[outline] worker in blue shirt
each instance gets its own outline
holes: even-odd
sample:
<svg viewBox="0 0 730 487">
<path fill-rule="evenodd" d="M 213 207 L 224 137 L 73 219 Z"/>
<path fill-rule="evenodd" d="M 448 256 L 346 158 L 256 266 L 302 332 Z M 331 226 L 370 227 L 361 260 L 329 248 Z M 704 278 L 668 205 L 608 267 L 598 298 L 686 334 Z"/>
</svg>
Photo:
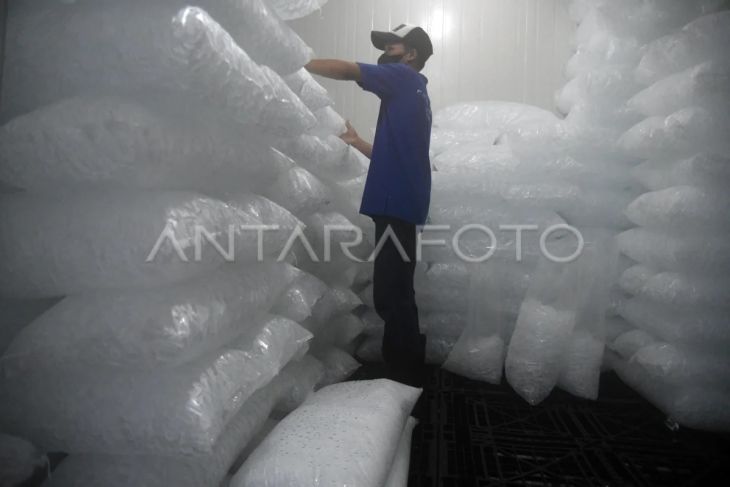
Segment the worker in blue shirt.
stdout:
<svg viewBox="0 0 730 487">
<path fill-rule="evenodd" d="M 356 81 L 364 90 L 374 93 L 381 101 L 374 143 L 370 144 L 360 138 L 348 122 L 343 139 L 371 159 L 360 211 L 374 220 L 377 242 L 382 245 L 376 255 L 374 264 L 373 295 L 376 311 L 385 323 L 382 353 L 392 379 L 415 386 L 422 386 L 426 338 L 420 333 L 413 280 L 416 263 L 417 228 L 427 221 L 431 191 L 431 167 L 429 156 L 432 117 L 426 77 L 420 73 L 433 51 L 431 40 L 422 28 L 407 24 L 402 24 L 388 32 L 373 31 L 370 38 L 377 49 L 384 51 L 377 65 L 325 59 L 311 61 L 306 67 L 312 73 L 333 79 Z"/>
</svg>

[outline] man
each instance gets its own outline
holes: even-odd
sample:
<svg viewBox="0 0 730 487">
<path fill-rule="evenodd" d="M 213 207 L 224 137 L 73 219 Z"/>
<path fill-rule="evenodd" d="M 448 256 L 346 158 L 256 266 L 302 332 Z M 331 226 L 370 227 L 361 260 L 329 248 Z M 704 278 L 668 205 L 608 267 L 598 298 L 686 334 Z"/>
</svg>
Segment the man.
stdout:
<svg viewBox="0 0 730 487">
<path fill-rule="evenodd" d="M 385 323 L 382 353 L 392 379 L 415 386 L 422 386 L 426 337 L 420 333 L 413 281 L 416 262 L 417 226 L 425 224 L 430 201 L 431 177 L 429 151 L 432 116 L 427 88 L 427 78 L 420 73 L 433 50 L 430 38 L 421 27 L 403 24 L 388 32 L 372 32 L 371 39 L 375 47 L 384 52 L 376 65 L 335 60 L 313 60 L 305 67 L 312 73 L 334 79 L 356 81 L 364 90 L 372 92 L 381 99 L 381 103 L 374 144 L 362 140 L 350 125 L 341 138 L 371 159 L 360 212 L 374 219 L 378 246 L 374 266 L 373 292 L 376 311 Z"/>
</svg>

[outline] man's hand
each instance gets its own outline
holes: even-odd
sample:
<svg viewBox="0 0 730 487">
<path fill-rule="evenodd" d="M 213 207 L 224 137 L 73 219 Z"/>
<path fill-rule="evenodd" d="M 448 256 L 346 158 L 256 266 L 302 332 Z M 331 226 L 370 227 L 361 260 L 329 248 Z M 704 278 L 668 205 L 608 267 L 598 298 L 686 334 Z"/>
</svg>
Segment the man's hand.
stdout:
<svg viewBox="0 0 730 487">
<path fill-rule="evenodd" d="M 369 159 L 371 159 L 373 146 L 369 143 L 360 138 L 358 134 L 352 126 L 349 121 L 346 121 L 346 125 L 347 131 L 339 136 L 345 143 L 353 147 L 358 150 L 363 154 Z"/>
<path fill-rule="evenodd" d="M 357 63 L 339 60 L 329 59 L 316 59 L 309 62 L 305 67 L 310 73 L 337 80 L 343 80 L 360 81 L 361 75 L 359 66 Z"/>
<path fill-rule="evenodd" d="M 360 139 L 358 134 L 351 124 L 349 120 L 346 123 L 346 132 L 339 136 L 345 143 L 349 145 L 353 145 L 357 143 Z"/>
</svg>

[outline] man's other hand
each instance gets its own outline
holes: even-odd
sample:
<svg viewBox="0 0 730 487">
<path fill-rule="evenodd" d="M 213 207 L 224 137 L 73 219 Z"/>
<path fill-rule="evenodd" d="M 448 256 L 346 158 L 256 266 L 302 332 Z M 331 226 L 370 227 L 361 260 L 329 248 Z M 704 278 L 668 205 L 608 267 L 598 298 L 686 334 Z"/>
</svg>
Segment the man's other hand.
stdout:
<svg viewBox="0 0 730 487">
<path fill-rule="evenodd" d="M 359 135 L 351 124 L 349 120 L 346 123 L 346 131 L 340 137 L 346 144 L 351 145 L 355 145 L 360 139 Z"/>
</svg>

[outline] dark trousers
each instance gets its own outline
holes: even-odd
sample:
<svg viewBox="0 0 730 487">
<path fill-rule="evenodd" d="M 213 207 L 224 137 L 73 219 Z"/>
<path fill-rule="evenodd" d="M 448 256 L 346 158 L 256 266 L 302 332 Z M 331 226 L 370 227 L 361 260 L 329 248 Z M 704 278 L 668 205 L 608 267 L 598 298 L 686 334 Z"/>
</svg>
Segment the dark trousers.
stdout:
<svg viewBox="0 0 730 487">
<path fill-rule="evenodd" d="M 388 227 L 392 228 L 392 233 L 376 256 L 374 266 L 373 296 L 376 311 L 385 323 L 382 352 L 391 379 L 418 387 L 422 387 L 426 337 L 420 333 L 414 286 L 414 275 L 416 264 L 416 244 L 417 230 L 415 225 L 395 218 L 387 217 L 374 217 L 376 233 L 376 244 L 380 243 Z M 408 259 L 403 258 L 393 238 L 398 240 Z"/>
</svg>

